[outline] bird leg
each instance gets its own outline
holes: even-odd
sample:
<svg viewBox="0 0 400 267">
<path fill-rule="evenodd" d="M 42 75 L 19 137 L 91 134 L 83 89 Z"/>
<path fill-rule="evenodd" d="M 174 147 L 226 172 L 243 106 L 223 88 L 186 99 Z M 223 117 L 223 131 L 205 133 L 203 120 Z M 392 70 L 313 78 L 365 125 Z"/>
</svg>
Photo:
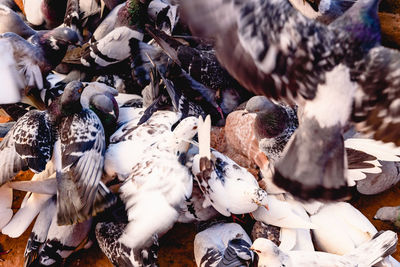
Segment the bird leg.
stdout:
<svg viewBox="0 0 400 267">
<path fill-rule="evenodd" d="M 232 214 L 231 215 L 233 222 L 237 223 L 238 222 L 243 223 L 241 224 L 245 224 L 245 221 L 243 220 L 245 216 L 244 214 L 241 215 L 241 219 L 239 219 L 236 215 Z"/>
</svg>

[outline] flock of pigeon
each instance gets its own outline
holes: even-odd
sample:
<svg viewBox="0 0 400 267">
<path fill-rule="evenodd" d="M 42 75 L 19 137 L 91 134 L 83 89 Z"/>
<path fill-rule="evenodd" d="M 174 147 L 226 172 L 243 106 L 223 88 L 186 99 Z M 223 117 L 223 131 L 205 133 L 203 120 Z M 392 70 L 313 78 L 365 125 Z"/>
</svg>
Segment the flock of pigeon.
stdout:
<svg viewBox="0 0 400 267">
<path fill-rule="evenodd" d="M 380 45 L 381 36 L 378 15 L 379 0 L 325 0 L 308 2 L 301 0 L 169 0 L 0 0 L 0 44 L 1 114 L 11 117 L 12 121 L 1 125 L 0 162 L 0 228 L 3 234 L 17 239 L 34 223 L 25 251 L 25 266 L 60 265 L 75 251 L 90 247 L 95 240 L 114 266 L 158 266 L 159 238 L 177 223 L 195 223 L 197 231 L 193 250 L 197 266 L 361 266 L 400 266 L 391 255 L 396 249 L 398 237 L 393 231 L 378 231 L 365 216 L 348 202 L 358 182 L 382 171 L 384 163 L 392 162 L 400 166 L 400 52 Z M 399 222 L 400 207 L 384 207 L 376 213 L 377 218 Z M 12 209 L 13 190 L 27 191 L 22 203 L 15 215 Z M 29 170 L 35 173 L 29 182 L 12 179 L 21 171 Z"/>
</svg>

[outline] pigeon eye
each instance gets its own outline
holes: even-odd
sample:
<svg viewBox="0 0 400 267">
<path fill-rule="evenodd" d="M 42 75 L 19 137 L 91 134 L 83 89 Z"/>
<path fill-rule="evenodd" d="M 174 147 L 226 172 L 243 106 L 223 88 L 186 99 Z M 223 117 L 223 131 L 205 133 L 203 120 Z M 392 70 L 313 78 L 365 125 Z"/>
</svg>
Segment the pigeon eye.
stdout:
<svg viewBox="0 0 400 267">
<path fill-rule="evenodd" d="M 80 95 L 83 91 L 83 87 L 82 87 L 78 89 L 78 92 Z"/>
</svg>

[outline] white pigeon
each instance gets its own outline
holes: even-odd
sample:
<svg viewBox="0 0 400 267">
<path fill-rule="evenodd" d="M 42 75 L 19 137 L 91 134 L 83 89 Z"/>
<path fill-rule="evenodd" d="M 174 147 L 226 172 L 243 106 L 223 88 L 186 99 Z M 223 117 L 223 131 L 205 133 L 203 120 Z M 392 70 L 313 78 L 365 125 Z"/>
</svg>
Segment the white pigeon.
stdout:
<svg viewBox="0 0 400 267">
<path fill-rule="evenodd" d="M 181 163 L 179 159 L 188 149 L 188 143 L 194 136 L 197 132 L 197 119 L 193 117 L 188 117 L 181 121 L 174 130 L 173 132 L 169 130 L 169 134 L 165 134 L 163 138 L 149 145 L 145 151 L 141 151 L 138 162 L 132 167 L 130 175 L 125 181 L 120 188 L 121 198 L 125 204 L 127 211 L 129 223 L 120 239 L 120 241 L 129 248 L 142 248 L 147 246 L 151 239 L 155 234 L 162 235 L 171 228 L 178 218 L 179 214 L 179 208 L 185 200 L 190 197 L 192 190 L 193 178 L 188 168 Z M 129 155 L 124 156 L 129 157 L 133 154 L 138 153 L 138 149 L 132 151 Z"/>
<path fill-rule="evenodd" d="M 145 124 L 137 125 L 143 113 L 143 108 L 121 108 L 118 122 L 121 126 L 117 130 L 110 138 L 110 144 L 105 154 L 105 165 L 104 169 L 108 177 L 118 176 L 119 180 L 125 180 L 130 174 L 134 165 L 141 161 L 142 154 L 154 144 L 163 138 L 165 134 L 170 135 L 172 125 L 178 121 L 179 117 L 177 113 L 170 111 L 161 111 L 155 112 L 149 120 Z"/>
<path fill-rule="evenodd" d="M 241 226 L 235 223 L 218 223 L 196 234 L 194 242 L 194 253 L 196 265 L 200 267 L 207 266 L 249 266 L 252 261 L 254 256 L 252 251 L 249 249 L 252 243 L 250 238 Z"/>
<path fill-rule="evenodd" d="M 211 205 L 224 216 L 229 216 L 232 214 L 242 214 L 255 211 L 260 206 L 266 206 L 268 203 L 267 194 L 264 190 L 260 188 L 254 176 L 244 168 L 241 167 L 228 157 L 215 150 L 210 151 L 210 133 L 211 121 L 208 115 L 204 122 L 199 117 L 199 131 L 198 135 L 199 141 L 199 153 L 193 159 L 192 173 L 194 174 L 197 181 L 206 198 L 204 205 Z"/>
<path fill-rule="evenodd" d="M 342 256 L 323 252 L 301 251 L 291 251 L 285 252 L 281 250 L 270 240 L 262 238 L 255 240 L 251 248 L 254 251 L 258 254 L 259 258 L 258 266 L 262 267 L 266 266 L 271 267 L 280 267 L 284 266 L 289 267 L 301 266 L 316 267 L 364 267 L 371 266 L 382 260 L 385 256 L 389 255 L 395 251 L 398 239 L 397 234 L 392 231 L 386 231 L 377 235 L 371 240 L 361 245 L 349 253 Z"/>
<path fill-rule="evenodd" d="M 316 213 L 310 216 L 311 222 L 319 227 L 312 230 L 315 243 L 318 248 L 323 251 L 340 255 L 347 254 L 364 243 L 369 241 L 378 231 L 370 221 L 357 209 L 347 202 L 338 202 L 323 205 Z M 390 257 L 384 260 L 387 263 L 395 260 Z"/>
<path fill-rule="evenodd" d="M 318 227 L 312 223 L 309 219 L 305 219 L 302 214 L 298 212 L 297 208 L 287 201 L 283 201 L 272 195 L 268 195 L 268 209 L 264 207 L 260 207 L 251 213 L 255 220 L 263 222 L 263 223 L 285 228 L 293 228 L 312 229 Z"/>
</svg>

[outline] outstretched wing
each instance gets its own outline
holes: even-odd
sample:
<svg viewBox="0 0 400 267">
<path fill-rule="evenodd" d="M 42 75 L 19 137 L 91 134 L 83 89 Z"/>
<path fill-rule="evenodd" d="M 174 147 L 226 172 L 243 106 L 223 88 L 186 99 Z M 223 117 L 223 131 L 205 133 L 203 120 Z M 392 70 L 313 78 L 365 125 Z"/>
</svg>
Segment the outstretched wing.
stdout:
<svg viewBox="0 0 400 267">
<path fill-rule="evenodd" d="M 104 164 L 105 142 L 105 138 L 103 126 L 95 113 L 85 108 L 82 112 L 66 118 L 60 123 L 60 138 L 62 145 L 62 157 L 63 179 L 62 184 L 58 183 L 58 187 L 61 201 L 57 201 L 58 207 L 58 223 L 64 224 L 68 224 L 85 220 L 92 215 L 93 207 Z M 65 191 L 70 190 L 71 196 Z"/>
<path fill-rule="evenodd" d="M 0 145 L 0 184 L 4 183 L 12 178 L 21 170 L 29 168 L 34 172 L 38 173 L 44 170 L 47 162 L 51 159 L 53 148 L 53 144 L 54 140 L 52 127 L 47 113 L 35 110 L 34 110 L 27 113 L 19 119 L 2 141 Z"/>
<path fill-rule="evenodd" d="M 189 24 L 191 29 L 195 34 L 216 39 L 216 45 L 217 57 L 230 74 L 235 78 L 246 88 L 256 94 L 263 94 L 270 97 L 289 100 L 300 95 L 307 99 L 314 99 L 317 85 L 325 82 L 325 73 L 333 68 L 339 59 L 335 55 L 338 51 L 336 47 L 337 33 L 325 26 L 303 16 L 286 1 L 267 1 L 253 0 L 249 1 L 237 0 L 191 0 L 183 2 L 185 17 Z"/>
<path fill-rule="evenodd" d="M 400 53 L 396 50 L 380 46 L 370 50 L 369 54 L 360 62 L 359 61 L 352 73 L 353 77 L 360 86 L 356 94 L 353 106 L 353 121 L 359 122 L 360 130 L 366 132 L 372 132 L 374 139 L 381 140 L 385 142 L 393 142 L 400 147 Z"/>
</svg>

